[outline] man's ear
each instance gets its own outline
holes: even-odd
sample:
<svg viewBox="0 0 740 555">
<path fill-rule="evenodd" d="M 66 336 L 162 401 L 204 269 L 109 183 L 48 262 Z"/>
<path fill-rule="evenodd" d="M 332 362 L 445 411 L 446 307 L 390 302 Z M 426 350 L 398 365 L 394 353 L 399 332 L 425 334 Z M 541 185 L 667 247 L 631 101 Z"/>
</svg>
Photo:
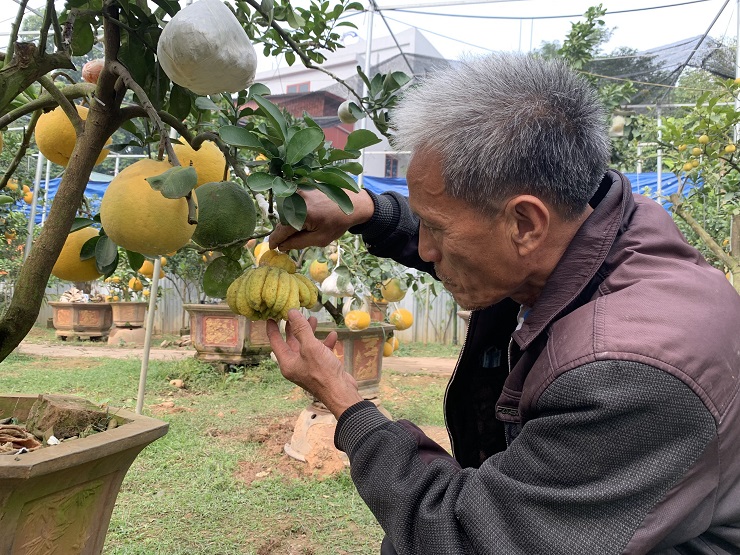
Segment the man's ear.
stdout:
<svg viewBox="0 0 740 555">
<path fill-rule="evenodd" d="M 547 206 L 537 197 L 530 195 L 519 195 L 510 199 L 505 208 L 507 220 L 507 226 L 510 231 L 511 242 L 520 256 L 526 256 L 537 250 L 544 243 L 549 231 L 551 215 Z"/>
</svg>

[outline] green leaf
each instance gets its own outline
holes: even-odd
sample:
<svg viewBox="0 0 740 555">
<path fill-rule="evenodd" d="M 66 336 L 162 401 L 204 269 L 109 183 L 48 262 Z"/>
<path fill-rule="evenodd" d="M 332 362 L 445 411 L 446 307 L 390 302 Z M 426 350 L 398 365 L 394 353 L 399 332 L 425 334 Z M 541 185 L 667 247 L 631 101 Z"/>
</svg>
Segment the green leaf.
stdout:
<svg viewBox="0 0 740 555">
<path fill-rule="evenodd" d="M 132 251 L 126 250 L 127 260 L 128 258 L 129 265 L 134 271 L 138 271 L 142 266 L 146 258 L 142 254 Z"/>
<path fill-rule="evenodd" d="M 274 194 L 279 197 L 287 197 L 295 193 L 297 189 L 297 183 L 292 181 L 288 181 L 283 179 L 279 177 L 274 177 L 272 189 Z"/>
<path fill-rule="evenodd" d="M 355 175 L 359 175 L 364 170 L 361 164 L 357 162 L 349 162 L 339 165 L 338 168 L 344 171 L 351 173 Z"/>
<path fill-rule="evenodd" d="M 221 251 L 223 255 L 235 261 L 239 261 L 243 252 L 242 246 L 238 245 L 234 245 L 234 246 L 222 248 Z"/>
<path fill-rule="evenodd" d="M 85 218 L 76 217 L 73 221 L 72 225 L 70 229 L 70 233 L 89 226 L 95 223 L 93 220 Z"/>
<path fill-rule="evenodd" d="M 16 200 L 12 197 L 7 195 L 0 195 L 0 205 L 13 203 Z"/>
<path fill-rule="evenodd" d="M 279 108 L 275 105 L 259 95 L 254 95 L 254 100 L 260 107 L 263 114 L 272 125 L 275 131 L 279 133 L 279 137 L 284 143 L 287 133 L 287 123 Z"/>
<path fill-rule="evenodd" d="M 361 153 L 358 151 L 349 152 L 344 150 L 338 149 L 333 149 L 329 154 L 328 162 L 333 162 L 341 160 L 352 159 L 356 159 L 360 157 Z"/>
<path fill-rule="evenodd" d="M 309 174 L 313 179 L 333 186 L 351 190 L 355 192 L 359 192 L 359 186 L 352 178 L 339 168 L 331 167 L 326 167 L 321 170 L 314 171 Z"/>
<path fill-rule="evenodd" d="M 256 134 L 249 131 L 242 127 L 230 125 L 225 125 L 218 130 L 219 137 L 226 143 L 232 146 L 257 150 L 263 153 L 265 150 Z"/>
<path fill-rule="evenodd" d="M 297 192 L 289 196 L 278 200 L 278 209 L 282 218 L 290 225 L 294 228 L 298 230 L 302 229 L 307 215 L 307 209 L 305 201 Z"/>
<path fill-rule="evenodd" d="M 292 66 L 295 62 L 296 58 L 295 53 L 291 51 L 286 51 L 284 55 L 285 57 L 286 62 L 288 66 Z"/>
<path fill-rule="evenodd" d="M 191 166 L 186 167 L 182 166 L 176 166 L 159 175 L 147 178 L 146 179 L 154 190 L 160 191 L 165 198 L 175 199 L 184 197 L 197 185 L 197 174 L 195 169 Z"/>
<path fill-rule="evenodd" d="M 218 105 L 213 102 L 210 98 L 201 96 L 195 99 L 195 105 L 198 109 L 206 111 L 213 111 L 220 112 L 221 110 Z"/>
<path fill-rule="evenodd" d="M 100 269 L 105 268 L 114 262 L 117 256 L 117 246 L 111 239 L 106 236 L 100 237 L 95 246 L 95 251 L 96 265 L 101 273 L 103 273 Z"/>
<path fill-rule="evenodd" d="M 357 150 L 380 143 L 381 139 L 376 136 L 372 131 L 364 129 L 358 129 L 349 134 L 345 146 L 345 150 Z"/>
<path fill-rule="evenodd" d="M 326 185 L 322 183 L 317 182 L 315 186 L 329 198 L 336 203 L 345 214 L 349 215 L 353 213 L 354 209 L 353 203 L 349 197 L 344 191 L 343 189 Z"/>
<path fill-rule="evenodd" d="M 230 284 L 243 272 L 240 263 L 224 255 L 213 260 L 206 269 L 203 276 L 203 289 L 207 296 L 218 298 L 224 298 Z"/>
<path fill-rule="evenodd" d="M 274 176 L 260 172 L 249 174 L 247 181 L 247 185 L 249 189 L 255 192 L 262 192 L 270 190 L 273 186 Z"/>
<path fill-rule="evenodd" d="M 290 7 L 286 15 L 286 20 L 290 27 L 294 29 L 299 29 L 303 27 L 306 23 L 305 19 L 298 14 Z"/>
<path fill-rule="evenodd" d="M 116 250 L 114 260 L 109 264 L 105 266 L 101 266 L 96 259 L 96 267 L 99 272 L 103 274 L 103 278 L 107 278 L 114 273 L 118 265 L 119 261 L 119 257 L 117 249 Z"/>
<path fill-rule="evenodd" d="M 261 0 L 260 10 L 267 18 L 267 27 L 269 27 L 272 21 L 274 13 L 274 0 Z"/>
<path fill-rule="evenodd" d="M 180 9 L 179 3 L 174 0 L 152 0 L 160 7 L 171 17 L 175 15 Z"/>
<path fill-rule="evenodd" d="M 100 236 L 95 236 L 86 241 L 81 248 L 80 256 L 80 260 L 84 261 L 94 257 L 96 249 L 97 242 L 103 237 Z"/>
<path fill-rule="evenodd" d="M 313 120 L 308 113 L 304 111 L 303 114 L 303 119 L 307 126 L 319 129 L 321 129 L 320 125 Z"/>
<path fill-rule="evenodd" d="M 249 88 L 249 93 L 247 99 L 248 100 L 252 99 L 255 95 L 265 96 L 269 96 L 271 93 L 270 89 L 267 86 L 260 83 L 253 83 Z"/>
<path fill-rule="evenodd" d="M 322 130 L 311 127 L 307 127 L 299 130 L 291 137 L 286 146 L 286 162 L 291 165 L 297 164 L 300 160 L 323 144 L 325 136 Z"/>
<path fill-rule="evenodd" d="M 187 91 L 182 87 L 176 84 L 172 86 L 169 99 L 169 113 L 181 121 L 186 119 L 190 112 L 192 103 L 191 98 Z"/>
<path fill-rule="evenodd" d="M 91 51 L 95 40 L 93 28 L 89 23 L 79 20 L 77 20 L 74 25 L 71 44 L 71 48 L 73 56 L 81 56 L 86 54 Z"/>
</svg>

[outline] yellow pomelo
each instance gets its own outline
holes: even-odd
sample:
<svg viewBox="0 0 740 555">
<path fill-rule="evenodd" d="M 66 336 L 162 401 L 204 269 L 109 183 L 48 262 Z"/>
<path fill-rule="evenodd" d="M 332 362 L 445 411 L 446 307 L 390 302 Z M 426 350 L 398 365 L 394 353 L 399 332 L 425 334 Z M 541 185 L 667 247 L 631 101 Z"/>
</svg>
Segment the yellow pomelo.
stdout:
<svg viewBox="0 0 740 555">
<path fill-rule="evenodd" d="M 329 275 L 330 273 L 327 262 L 321 262 L 318 260 L 313 260 L 309 267 L 309 274 L 312 279 L 318 283 L 322 283 Z"/>
<path fill-rule="evenodd" d="M 44 114 L 39 118 L 35 130 L 35 140 L 40 151 L 51 162 L 64 166 L 68 164 L 76 142 L 76 135 L 73 125 L 60 106 Z M 86 120 L 89 109 L 83 106 L 75 106 L 82 120 Z M 110 152 L 103 148 L 96 161 L 96 165 L 102 162 Z M 111 144 L 110 137 L 105 144 Z"/>
<path fill-rule="evenodd" d="M 383 300 L 390 302 L 397 302 L 403 299 L 406 294 L 406 290 L 401 288 L 401 281 L 397 278 L 391 278 L 382 283 L 380 290 Z"/>
<path fill-rule="evenodd" d="M 177 250 L 189 242 L 194 232 L 196 226 L 188 223 L 188 207 L 186 198 L 172 199 L 165 198 L 159 191 L 153 190 L 145 178 L 159 175 L 172 167 L 167 161 L 144 159 L 129 166 L 116 176 L 107 187 L 100 205 L 100 214 L 101 222 L 108 236 L 118 245 L 128 250 L 146 255 L 157 255 Z"/>
<path fill-rule="evenodd" d="M 98 235 L 98 231 L 90 227 L 86 227 L 69 234 L 66 240 L 58 258 L 53 267 L 51 273 L 58 278 L 66 281 L 79 282 L 90 281 L 99 278 L 102 274 L 97 271 L 95 257 L 82 261 L 80 258 L 80 251 L 85 242 Z"/>
<path fill-rule="evenodd" d="M 409 328 L 413 323 L 413 316 L 409 310 L 401 308 L 394 311 L 389 317 L 389 322 L 395 326 L 399 330 L 404 330 Z"/>
<path fill-rule="evenodd" d="M 204 141 L 196 152 L 188 143 L 179 144 L 173 144 L 173 149 L 181 165 L 185 167 L 192 165 L 196 171 L 197 177 L 197 187 L 210 182 L 218 182 L 227 180 L 229 175 L 228 170 L 225 177 L 224 174 L 226 167 L 226 160 L 224 155 L 215 143 L 210 141 Z"/>
<path fill-rule="evenodd" d="M 219 182 L 206 183 L 198 189 L 198 223 L 192 238 L 194 242 L 205 248 L 213 248 L 233 244 L 237 241 L 244 241 L 253 235 L 257 219 L 257 209 L 251 196 L 244 188 L 233 182 Z"/>
<path fill-rule="evenodd" d="M 361 310 L 350 310 L 344 318 L 345 325 L 351 330 L 356 331 L 365 329 L 370 326 L 371 319 L 369 313 Z"/>
<path fill-rule="evenodd" d="M 269 246 L 269 242 L 265 241 L 265 242 L 260 243 L 255 247 L 254 254 L 257 264 L 259 264 L 260 259 L 262 255 L 266 252 L 270 250 Z"/>
<path fill-rule="evenodd" d="M 154 271 L 154 266 L 153 261 L 146 259 L 138 271 L 138 272 L 144 276 L 148 278 L 152 278 Z M 160 269 L 159 279 L 166 277 L 164 271 Z"/>
</svg>

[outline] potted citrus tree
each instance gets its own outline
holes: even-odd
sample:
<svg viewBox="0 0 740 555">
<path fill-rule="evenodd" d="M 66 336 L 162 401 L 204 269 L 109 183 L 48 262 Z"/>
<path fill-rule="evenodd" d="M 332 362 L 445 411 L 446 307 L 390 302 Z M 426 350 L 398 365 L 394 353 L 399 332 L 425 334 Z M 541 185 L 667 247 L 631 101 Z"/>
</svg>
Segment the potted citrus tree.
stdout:
<svg viewBox="0 0 740 555">
<path fill-rule="evenodd" d="M 33 140 L 46 158 L 65 169 L 46 222 L 19 270 L 14 293 L 0 320 L 0 361 L 13 351 L 34 324 L 43 299 L 45 286 L 69 236 L 83 230 L 91 236 L 72 252 L 73 263 L 89 262 L 104 279 L 113 276 L 125 255 L 132 270 L 141 268 L 145 258 L 153 259 L 184 248 L 218 252 L 204 272 L 204 282 L 214 286 L 211 296 L 223 298 L 229 286 L 246 270 L 241 255 L 254 232 L 231 226 L 214 233 L 225 213 L 205 210 L 206 184 L 213 183 L 233 191 L 232 183 L 263 209 L 266 222 L 272 224 L 279 218 L 300 229 L 306 217 L 298 187 L 319 189 L 346 211 L 352 209 L 344 189 L 358 190 L 352 175 L 360 172 L 361 149 L 380 140 L 367 128 L 351 132 L 343 149 L 336 149 L 328 142 L 321 127 L 307 115 L 291 122 L 269 98 L 270 90 L 252 82 L 257 64 L 253 41 L 266 53 L 322 72 L 323 52 L 341 47 L 337 26 L 348 11 L 363 9 L 359 3 L 341 0 L 334 6 L 312 0 L 307 8 L 281 3 L 240 2 L 233 10 L 219 0 L 199 0 L 182 8 L 178 3 L 164 0 L 148 5 L 132 0 L 72 3 L 59 12 L 52 0 L 47 0 L 36 42 L 18 41 L 27 4 L 21 2 L 0 70 L 0 129 L 23 126 L 22 140 L 0 176 L 0 194 L 20 167 Z M 380 132 L 388 132 L 387 110 L 408 78 L 397 72 L 369 77 L 359 72 L 369 91 L 364 97 L 346 85 L 354 114 L 371 118 Z M 123 150 L 134 146 L 151 155 L 126 167 L 109 183 L 97 215 L 78 213 L 92 169 L 112 150 Z M 104 53 L 83 69 L 81 82 L 74 79 L 75 56 L 93 53 L 101 45 Z M 92 518 L 71 517 L 76 526 L 85 519 L 104 535 L 110 513 L 97 508 Z M 100 553 L 101 540 L 88 545 L 77 542 L 64 553 Z M 7 460 L 10 476 L 26 473 L 24 461 Z M 105 431 L 96 435 L 126 447 L 131 441 Z M 192 239 L 198 226 L 214 243 L 208 247 Z M 125 132 L 126 143 L 112 144 L 111 136 L 117 131 Z M 53 451 L 47 449 L 50 463 L 34 467 L 58 468 Z M 118 484 L 100 486 L 115 499 Z M 77 537 L 89 535 L 82 526 L 74 529 Z M 82 457 L 94 467 L 95 454 Z M 233 199 L 219 204 L 234 209 Z M 70 78 L 63 82 L 55 79 L 61 73 Z M 186 23 L 197 19 L 197 30 Z M 115 452 L 110 444 L 100 452 Z"/>
</svg>

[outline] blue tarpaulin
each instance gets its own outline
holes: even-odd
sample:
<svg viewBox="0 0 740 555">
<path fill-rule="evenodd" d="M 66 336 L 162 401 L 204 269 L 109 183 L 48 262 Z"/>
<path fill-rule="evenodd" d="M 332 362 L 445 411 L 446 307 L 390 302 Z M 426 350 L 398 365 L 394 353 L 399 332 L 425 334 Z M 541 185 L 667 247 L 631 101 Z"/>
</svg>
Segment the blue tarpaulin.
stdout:
<svg viewBox="0 0 740 555">
<path fill-rule="evenodd" d="M 377 194 L 389 191 L 395 191 L 407 197 L 408 191 L 405 178 L 391 178 L 364 176 L 363 183 L 365 187 Z M 654 199 L 658 196 L 657 186 L 658 178 L 657 173 L 629 173 L 625 174 L 631 183 L 633 192 L 647 195 Z M 91 202 L 91 208 L 96 211 L 108 184 L 112 180 L 112 176 L 94 172 L 85 190 L 85 195 Z M 666 196 L 676 192 L 678 187 L 678 179 L 674 174 L 665 172 L 662 176 L 661 195 Z M 62 178 L 49 179 L 48 188 L 48 199 L 52 202 Z M 30 207 L 21 200 L 17 206 L 24 211 L 26 215 L 30 215 Z M 37 206 L 35 221 L 38 225 L 41 221 L 43 207 Z M 43 181 L 38 195 L 43 198 Z M 670 203 L 664 201 L 667 210 L 670 210 Z M 687 182 L 686 191 L 691 187 L 693 183 Z"/>
<path fill-rule="evenodd" d="M 625 176 L 631 181 L 633 193 L 644 194 L 654 199 L 658 199 L 658 176 L 657 172 L 649 172 L 647 173 L 626 173 Z M 386 178 L 365 176 L 363 183 L 366 188 L 377 194 L 389 191 L 395 191 L 407 197 L 408 191 L 405 178 Z M 679 183 L 678 179 L 674 174 L 665 172 L 661 175 L 661 188 L 660 195 L 667 196 L 677 192 Z M 693 186 L 693 183 L 687 182 L 684 190 L 687 191 Z M 670 210 L 670 203 L 664 199 L 663 203 L 667 210 Z"/>
</svg>

